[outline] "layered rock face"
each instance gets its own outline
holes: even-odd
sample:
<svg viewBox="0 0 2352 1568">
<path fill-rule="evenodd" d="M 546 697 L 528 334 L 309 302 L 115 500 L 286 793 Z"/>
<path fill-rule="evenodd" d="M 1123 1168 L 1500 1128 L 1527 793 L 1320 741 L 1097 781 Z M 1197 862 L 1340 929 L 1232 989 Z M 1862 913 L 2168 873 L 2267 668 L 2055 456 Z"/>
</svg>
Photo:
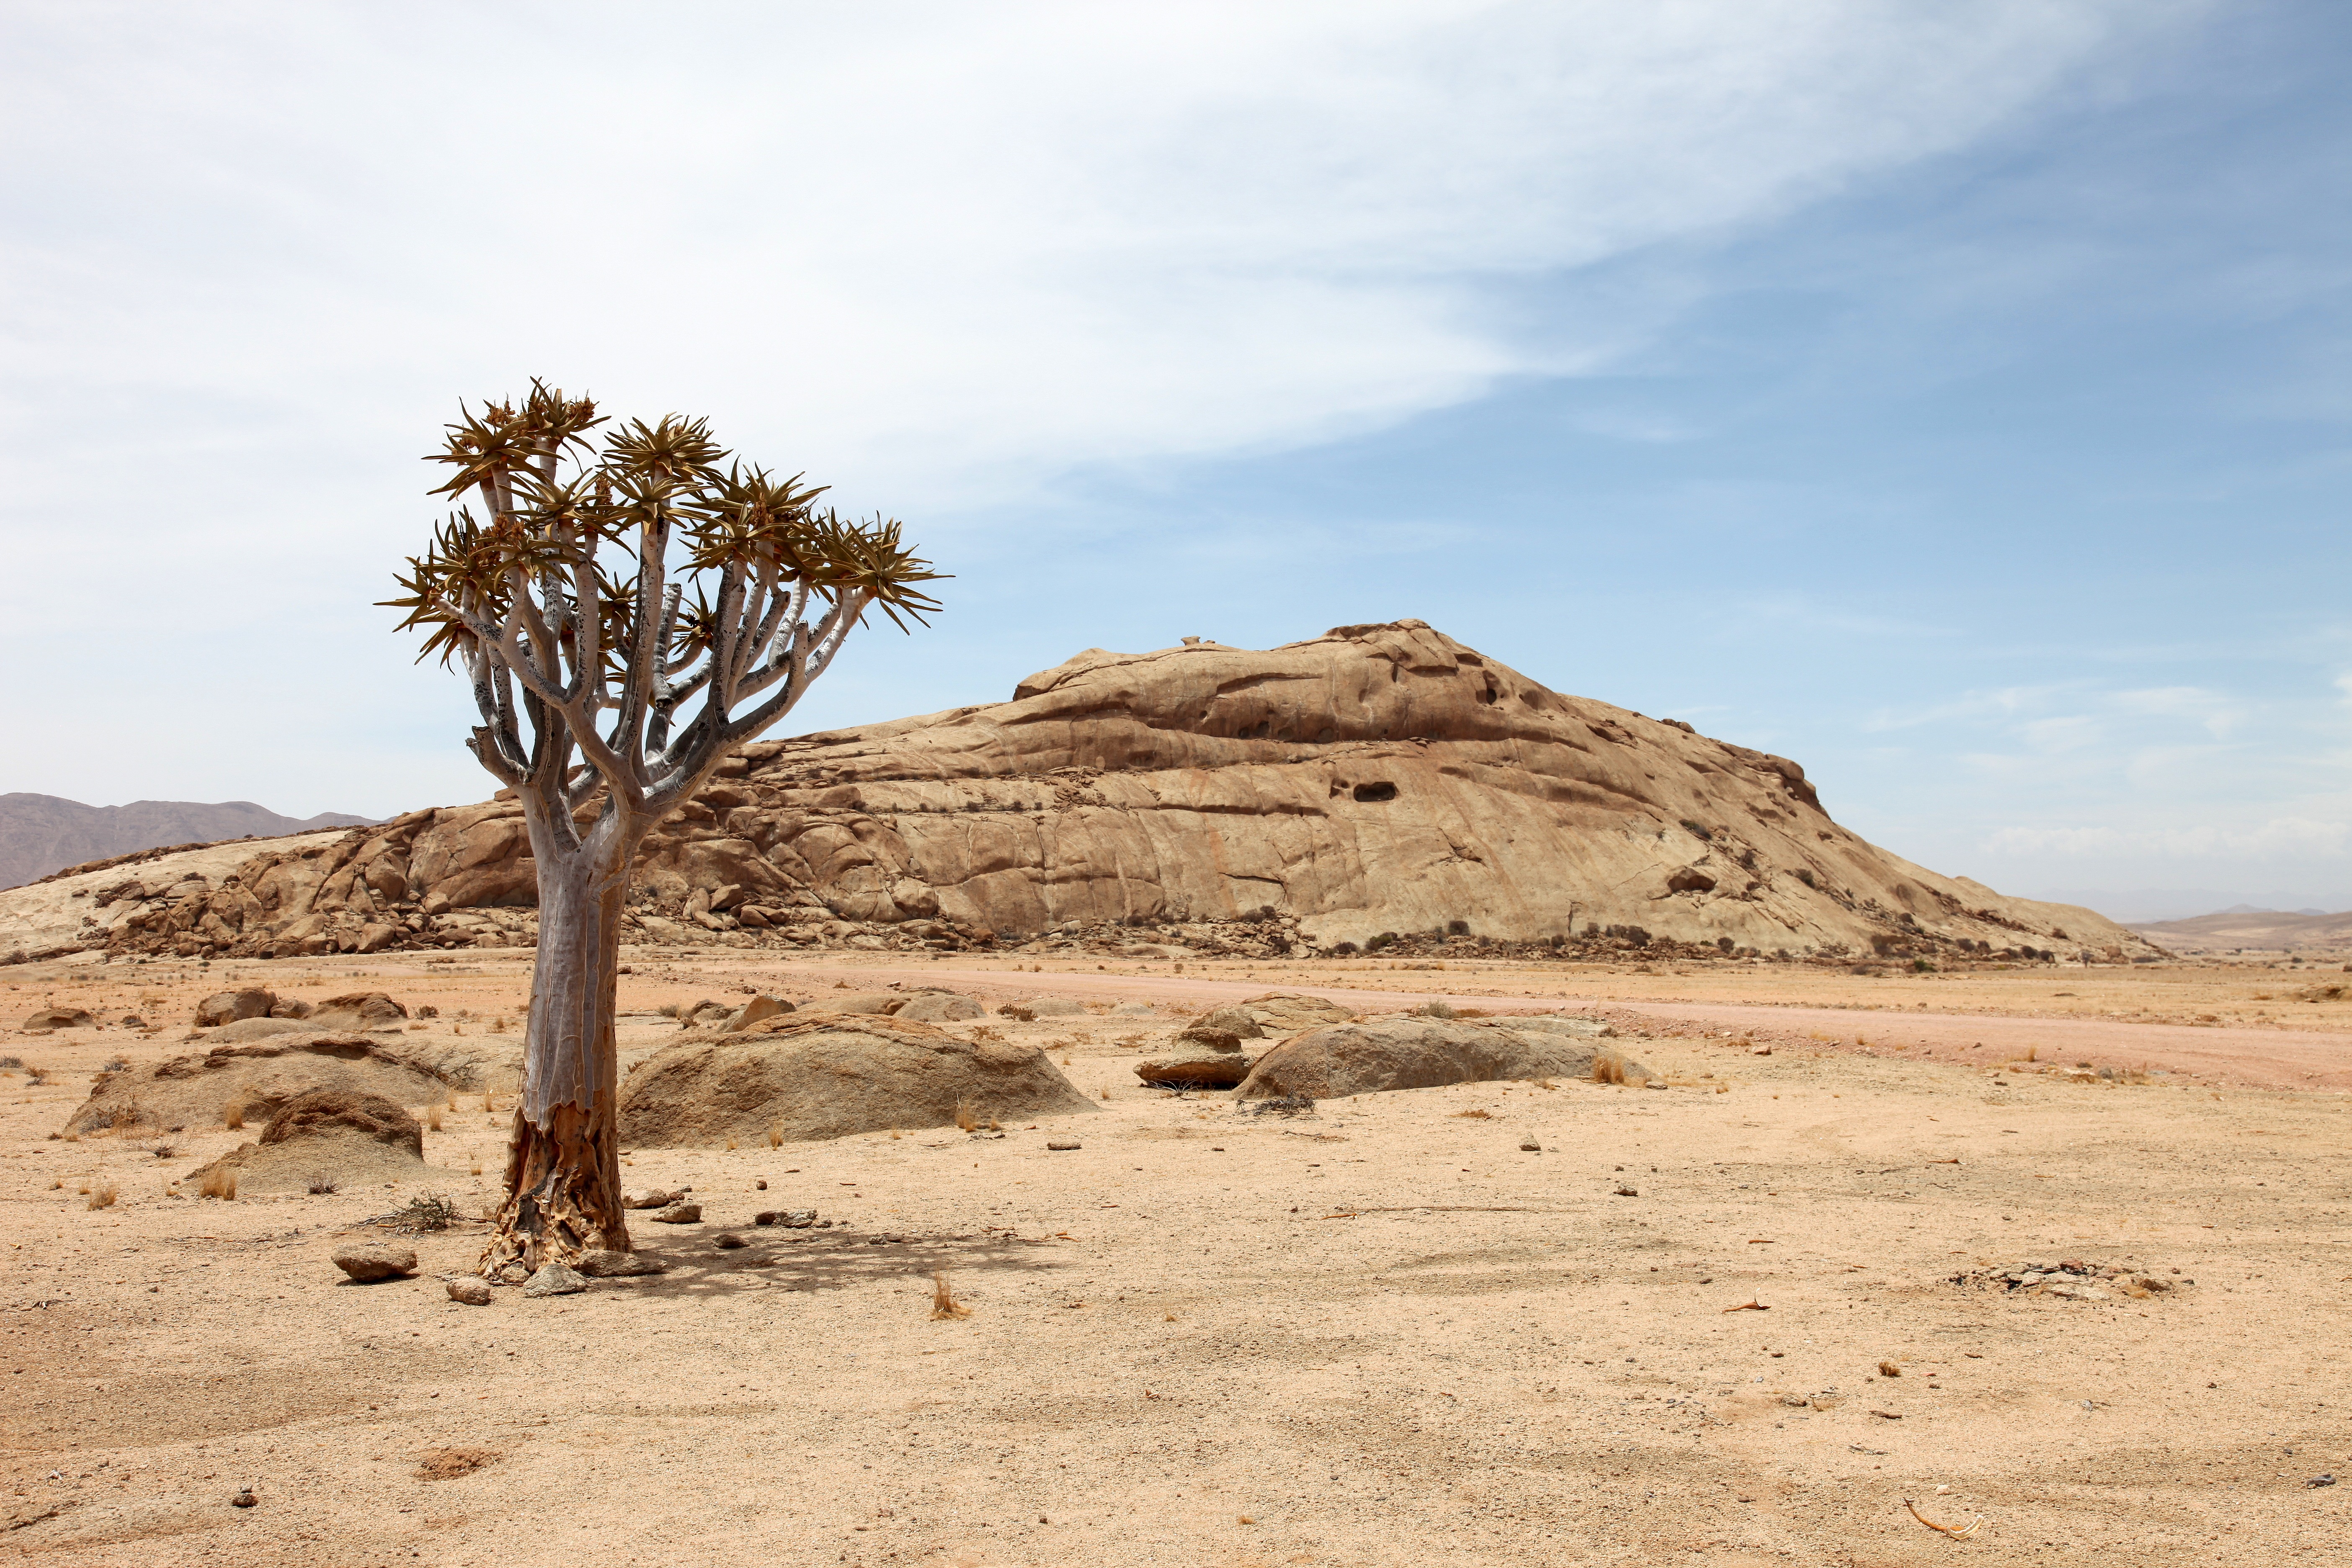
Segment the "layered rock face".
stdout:
<svg viewBox="0 0 2352 1568">
<path fill-rule="evenodd" d="M 1410 619 L 1350 627 L 1264 652 L 1200 643 L 1136 656 L 1090 650 L 1022 682 L 1011 701 L 753 745 L 646 844 L 634 915 L 638 941 L 956 947 L 1117 925 L 1138 936 L 1196 945 L 1219 931 L 1263 948 L 1343 952 L 1405 938 L 1576 944 L 1669 942 L 1763 953 L 2063 950 L 2146 953 L 2146 943 L 2090 910 L 2005 899 L 1978 883 L 1937 876 L 1876 848 L 1831 821 L 1796 763 L 1700 736 L 1688 725 L 1558 693 Z M 518 805 L 498 802 L 415 813 L 325 842 L 313 838 L 255 855 L 221 884 L 95 888 L 99 908 L 129 900 L 101 932 L 117 947 L 273 952 L 529 942 L 535 873 Z"/>
</svg>

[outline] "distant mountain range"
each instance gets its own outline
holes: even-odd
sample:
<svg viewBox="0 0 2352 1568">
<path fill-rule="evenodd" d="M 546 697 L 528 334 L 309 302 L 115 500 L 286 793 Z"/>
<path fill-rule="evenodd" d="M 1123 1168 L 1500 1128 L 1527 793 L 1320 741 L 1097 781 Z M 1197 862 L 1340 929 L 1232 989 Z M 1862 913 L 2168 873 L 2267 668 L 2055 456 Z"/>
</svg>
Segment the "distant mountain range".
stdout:
<svg viewBox="0 0 2352 1568">
<path fill-rule="evenodd" d="M 94 807 L 59 797 L 28 793 L 0 794 L 0 888 L 20 885 L 66 867 L 163 846 L 210 842 L 250 837 L 266 837 L 337 827 L 370 825 L 378 819 L 341 813 L 323 813 L 307 819 L 291 819 L 251 802 L 202 803 L 139 800 L 121 806 Z"/>
<path fill-rule="evenodd" d="M 2288 912 L 2242 905 L 2214 913 L 2185 920 L 2151 922 L 2126 922 L 2128 928 L 2168 950 L 2183 953 L 2209 952 L 2242 949 L 2259 951 L 2321 950 L 2337 952 L 2352 947 L 2352 912 L 2331 913 L 2312 908 Z"/>
</svg>

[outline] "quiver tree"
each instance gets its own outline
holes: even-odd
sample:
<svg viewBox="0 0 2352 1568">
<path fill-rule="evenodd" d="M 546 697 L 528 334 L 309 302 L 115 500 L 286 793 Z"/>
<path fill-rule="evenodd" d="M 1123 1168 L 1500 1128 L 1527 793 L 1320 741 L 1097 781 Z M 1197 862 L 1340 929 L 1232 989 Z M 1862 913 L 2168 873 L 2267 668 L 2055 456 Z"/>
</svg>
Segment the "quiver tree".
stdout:
<svg viewBox="0 0 2352 1568">
<path fill-rule="evenodd" d="M 453 471 L 436 490 L 461 502 L 400 579 L 404 629 L 425 629 L 424 656 L 464 666 L 480 717 L 467 745 L 485 768 L 520 797 L 537 868 L 540 926 L 521 1090 L 510 1139 L 504 1200 L 482 1269 L 568 1259 L 589 1248 L 630 1248 L 617 1176 L 614 1006 L 618 943 L 635 854 L 646 835 L 703 784 L 720 761 L 778 722 L 832 663 L 851 630 L 877 609 L 901 628 L 939 606 L 919 586 L 940 577 L 903 544 L 896 520 L 848 521 L 814 505 L 822 489 L 740 464 L 711 437 L 706 420 L 671 416 L 612 427 L 597 447 L 587 433 L 606 422 L 591 403 L 535 384 L 527 399 L 461 414 L 435 459 Z"/>
</svg>

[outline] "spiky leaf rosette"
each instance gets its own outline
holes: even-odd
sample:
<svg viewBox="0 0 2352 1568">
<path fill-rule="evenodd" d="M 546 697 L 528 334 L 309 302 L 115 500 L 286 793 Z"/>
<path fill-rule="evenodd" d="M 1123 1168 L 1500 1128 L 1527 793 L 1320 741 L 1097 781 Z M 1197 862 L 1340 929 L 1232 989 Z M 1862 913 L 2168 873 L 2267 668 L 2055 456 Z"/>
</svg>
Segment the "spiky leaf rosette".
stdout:
<svg viewBox="0 0 2352 1568">
<path fill-rule="evenodd" d="M 609 424 L 593 404 L 535 381 L 527 397 L 462 411 L 430 459 L 451 470 L 433 492 L 461 500 L 398 579 L 402 629 L 424 633 L 420 657 L 464 666 L 482 718 L 469 744 L 487 768 L 509 786 L 555 786 L 575 805 L 607 787 L 614 801 L 656 815 L 726 754 L 782 719 L 830 663 L 851 629 L 877 609 L 903 631 L 940 607 L 923 585 L 943 578 L 907 544 L 897 519 L 853 520 L 814 506 L 824 489 L 740 461 L 713 437 L 707 420 L 673 415 L 611 426 L 597 447 L 589 433 Z"/>
</svg>

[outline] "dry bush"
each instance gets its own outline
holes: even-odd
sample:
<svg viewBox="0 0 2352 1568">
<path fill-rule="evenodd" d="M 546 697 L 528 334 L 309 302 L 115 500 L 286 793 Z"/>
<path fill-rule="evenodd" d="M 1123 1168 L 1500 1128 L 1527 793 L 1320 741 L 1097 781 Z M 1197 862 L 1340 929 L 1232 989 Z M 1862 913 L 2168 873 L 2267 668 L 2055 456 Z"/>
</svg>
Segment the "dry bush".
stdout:
<svg viewBox="0 0 2352 1568">
<path fill-rule="evenodd" d="M 729 1151 L 736 1151 L 739 1146 L 737 1138 L 731 1133 L 726 1138 L 725 1148 Z"/>
<path fill-rule="evenodd" d="M 237 1178 L 234 1169 L 222 1169 L 208 1172 L 200 1185 L 199 1196 L 209 1199 L 235 1200 L 237 1194 Z"/>
<path fill-rule="evenodd" d="M 494 1033 L 508 1032 L 509 1025 L 507 1018 L 502 1015 L 492 1018 L 490 1025 L 490 1030 Z"/>
<path fill-rule="evenodd" d="M 987 1122 L 987 1130 L 991 1131 L 1002 1131 L 999 1121 L 992 1116 Z"/>
<path fill-rule="evenodd" d="M 94 1211 L 111 1206 L 118 1201 L 118 1190 L 113 1184 L 106 1184 L 100 1187 L 90 1194 L 87 1208 Z"/>
<path fill-rule="evenodd" d="M 935 1290 L 930 1314 L 931 1321 L 948 1321 L 970 1317 L 970 1309 L 957 1302 L 950 1292 L 946 1274 L 943 1270 L 933 1273 Z"/>
<path fill-rule="evenodd" d="M 429 1130 L 437 1132 L 443 1131 L 443 1115 L 442 1109 L 438 1104 L 429 1107 L 426 1117 L 426 1125 Z"/>
<path fill-rule="evenodd" d="M 900 1141 L 901 1137 L 900 1131 L 896 1129 L 891 1129 L 889 1134 L 891 1141 Z"/>
<path fill-rule="evenodd" d="M 766 1135 L 769 1145 L 772 1149 L 779 1147 L 783 1140 L 780 1126 L 772 1125 L 767 1131 Z"/>
<path fill-rule="evenodd" d="M 485 1093 L 482 1101 L 482 1110 L 486 1112 L 495 1113 L 496 1110 L 495 1096 L 489 1093 Z"/>
<path fill-rule="evenodd" d="M 1481 1108 L 1474 1108 L 1452 1113 L 1455 1118 L 1478 1119 L 1484 1120 L 1491 1119 L 1492 1113 L 1487 1110 Z"/>
<path fill-rule="evenodd" d="M 1624 1086 L 1630 1081 L 1623 1058 L 1604 1052 L 1596 1054 L 1590 1070 L 1591 1080 L 1600 1084 Z"/>
<path fill-rule="evenodd" d="M 224 1114 L 224 1125 L 229 1129 L 243 1129 L 246 1124 L 246 1105 L 241 1100 L 231 1102 L 226 1109 Z"/>
<path fill-rule="evenodd" d="M 483 1174 L 483 1168 L 478 1157 L 471 1163 L 470 1174 L 479 1176 Z"/>
<path fill-rule="evenodd" d="M 37 1066 L 26 1066 L 24 1069 L 26 1075 L 28 1086 L 38 1087 L 47 1085 L 51 1069 Z"/>
<path fill-rule="evenodd" d="M 682 1005 L 676 1003 L 664 1003 L 656 1009 L 657 1016 L 675 1019 L 679 1016 Z"/>
<path fill-rule="evenodd" d="M 324 1195 L 335 1193 L 338 1187 L 338 1183 L 331 1177 L 318 1176 L 312 1178 L 308 1184 L 307 1191 L 313 1195 Z"/>
<path fill-rule="evenodd" d="M 1891 1378 L 1900 1377 L 1903 1373 L 1900 1366 L 1891 1360 L 1882 1360 L 1877 1366 L 1878 1374 L 1883 1377 Z"/>
<path fill-rule="evenodd" d="M 976 1130 L 977 1119 L 969 1102 L 959 1098 L 955 1108 L 954 1120 L 956 1127 L 968 1133 Z"/>
</svg>

